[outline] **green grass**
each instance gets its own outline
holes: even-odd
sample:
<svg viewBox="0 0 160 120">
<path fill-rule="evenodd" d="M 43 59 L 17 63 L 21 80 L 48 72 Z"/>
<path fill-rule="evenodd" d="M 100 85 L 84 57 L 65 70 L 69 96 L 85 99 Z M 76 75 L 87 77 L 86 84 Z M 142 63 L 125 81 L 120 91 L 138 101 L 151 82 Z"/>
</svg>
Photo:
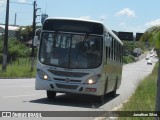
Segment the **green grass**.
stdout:
<svg viewBox="0 0 160 120">
<path fill-rule="evenodd" d="M 126 64 L 135 62 L 135 57 L 131 55 L 126 55 L 128 56 L 123 56 L 123 63 L 125 63 Z"/>
<path fill-rule="evenodd" d="M 158 65 L 157 63 L 152 72 L 152 73 L 141 82 L 135 92 L 129 100 L 130 101 L 124 104 L 122 109 L 119 110 L 122 111 L 155 111 L 155 106 L 156 92 L 156 88 L 158 69 Z M 154 120 L 154 117 L 121 117 L 118 119 L 123 120 Z"/>
<path fill-rule="evenodd" d="M 0 78 L 34 78 L 36 73 L 36 68 L 34 65 L 34 70 L 32 73 L 31 68 L 31 60 L 27 58 L 19 58 L 21 59 L 16 60 L 18 61 L 12 62 L 11 63 L 7 65 L 7 69 L 6 72 L 2 72 L 2 65 L 0 65 L 1 70 L 0 71 Z"/>
</svg>

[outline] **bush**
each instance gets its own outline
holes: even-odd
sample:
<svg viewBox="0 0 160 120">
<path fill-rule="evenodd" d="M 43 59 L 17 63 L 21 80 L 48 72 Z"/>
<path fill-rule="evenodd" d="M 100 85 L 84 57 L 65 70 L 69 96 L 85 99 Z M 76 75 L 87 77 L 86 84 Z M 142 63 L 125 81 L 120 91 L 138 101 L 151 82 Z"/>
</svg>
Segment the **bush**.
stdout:
<svg viewBox="0 0 160 120">
<path fill-rule="evenodd" d="M 141 54 L 139 53 L 140 54 L 135 53 L 135 51 L 133 50 L 138 49 L 143 53 L 143 51 L 146 51 L 147 49 L 145 43 L 146 42 L 132 41 L 123 41 L 123 63 L 126 63 L 124 64 L 135 62 L 135 57 L 139 57 L 137 56 Z"/>
<path fill-rule="evenodd" d="M 124 64 L 135 62 L 135 60 L 134 56 L 130 55 L 126 56 L 123 56 L 123 63 L 126 63 Z"/>
<path fill-rule="evenodd" d="M 20 57 L 21 57 L 25 58 L 30 56 L 31 52 L 30 48 L 25 46 L 25 45 L 21 43 L 16 39 L 12 37 L 13 38 L 9 38 L 8 43 L 8 62 L 12 61 L 13 59 L 13 61 Z M 3 57 L 2 58 L 3 54 L 3 42 L 0 38 L 0 63 L 2 63 Z"/>
<path fill-rule="evenodd" d="M 127 53 L 131 54 L 135 54 L 134 53 L 135 48 L 141 48 L 143 52 L 144 51 L 146 50 L 146 46 L 144 42 L 134 41 L 123 41 L 123 46 L 124 52 L 123 50 L 125 56 Z"/>
</svg>

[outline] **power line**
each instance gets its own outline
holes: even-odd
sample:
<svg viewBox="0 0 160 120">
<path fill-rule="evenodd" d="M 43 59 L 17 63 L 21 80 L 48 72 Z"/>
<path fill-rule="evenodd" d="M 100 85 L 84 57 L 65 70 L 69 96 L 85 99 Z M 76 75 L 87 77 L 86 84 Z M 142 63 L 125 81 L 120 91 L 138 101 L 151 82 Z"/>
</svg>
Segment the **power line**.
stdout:
<svg viewBox="0 0 160 120">
<path fill-rule="evenodd" d="M 14 4 L 30 5 L 30 6 L 34 6 L 34 3 L 32 4 L 32 3 L 21 3 L 21 2 L 11 1 L 9 3 L 13 3 Z M 17 19 L 17 21 L 26 21 L 26 20 L 29 21 L 30 20 L 29 18 L 20 18 L 20 19 Z M 44 13 L 43 11 L 41 11 L 41 9 L 38 9 L 36 8 L 39 11 L 39 13 Z M 6 0 L 1 0 L 2 1 L 5 2 L 5 5 L 7 2 Z M 1 17 L 0 20 L 4 20 L 4 18 Z M 25 14 L 30 14 L 30 12 L 27 12 Z M 18 14 L 22 14 L 21 12 L 18 12 Z M 12 11 L 10 11 L 10 14 L 13 13 Z M 11 18 L 9 20 L 13 20 L 13 18 Z M 24 15 L 24 12 L 23 12 Z M 36 1 L 36 0 L 35 1 Z M 15 13 L 15 12 L 14 12 Z M 17 12 L 16 13 L 17 13 Z M 37 16 L 38 17 L 38 16 Z"/>
<path fill-rule="evenodd" d="M 20 4 L 29 5 L 34 5 L 31 3 L 24 3 L 20 2 L 10 1 L 10 3 Z M 1 0 L 1 2 L 8 2 L 5 0 Z"/>
<path fill-rule="evenodd" d="M 21 4 L 30 5 L 34 5 L 31 3 L 24 3 L 11 1 L 10 3 Z"/>
<path fill-rule="evenodd" d="M 1 2 L 8 2 L 5 0 L 1 0 Z"/>
</svg>

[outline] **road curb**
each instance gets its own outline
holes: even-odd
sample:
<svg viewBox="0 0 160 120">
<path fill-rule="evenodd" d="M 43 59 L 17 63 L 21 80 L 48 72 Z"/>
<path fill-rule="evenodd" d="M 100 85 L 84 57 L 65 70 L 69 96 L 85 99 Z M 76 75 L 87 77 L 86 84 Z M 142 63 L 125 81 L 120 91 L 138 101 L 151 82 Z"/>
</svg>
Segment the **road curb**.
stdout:
<svg viewBox="0 0 160 120">
<path fill-rule="evenodd" d="M 94 119 L 92 120 L 118 120 L 118 117 L 98 117 Z M 117 111 L 123 107 L 123 103 L 124 104 L 129 101 L 130 97 L 122 103 L 116 107 L 115 107 L 110 111 Z"/>
</svg>

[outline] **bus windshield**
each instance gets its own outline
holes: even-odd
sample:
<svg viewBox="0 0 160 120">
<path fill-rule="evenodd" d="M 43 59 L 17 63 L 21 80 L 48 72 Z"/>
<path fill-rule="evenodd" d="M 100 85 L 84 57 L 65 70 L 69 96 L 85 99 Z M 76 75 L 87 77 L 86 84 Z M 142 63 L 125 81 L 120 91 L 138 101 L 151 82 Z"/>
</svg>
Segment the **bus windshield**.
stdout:
<svg viewBox="0 0 160 120">
<path fill-rule="evenodd" d="M 39 54 L 39 59 L 43 64 L 55 66 L 63 68 L 94 68 L 99 67 L 102 61 L 102 37 L 100 36 L 85 34 L 77 34 L 61 33 L 47 32 L 43 32 L 41 38 L 41 42 Z"/>
</svg>

